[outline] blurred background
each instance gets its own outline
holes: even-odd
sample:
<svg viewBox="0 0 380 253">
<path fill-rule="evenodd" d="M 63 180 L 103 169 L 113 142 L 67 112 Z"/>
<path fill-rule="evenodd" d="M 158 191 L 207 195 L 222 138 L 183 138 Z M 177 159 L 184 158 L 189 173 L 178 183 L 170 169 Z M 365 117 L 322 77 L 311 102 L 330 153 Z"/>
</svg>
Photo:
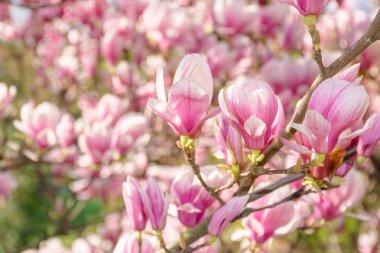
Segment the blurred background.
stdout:
<svg viewBox="0 0 380 253">
<path fill-rule="evenodd" d="M 166 86 L 170 87 L 175 70 L 181 58 L 187 53 L 200 53 L 206 57 L 214 78 L 214 106 L 219 90 L 230 82 L 251 77 L 263 79 L 270 83 L 282 102 L 289 120 L 294 110 L 296 101 L 301 97 L 318 74 L 318 68 L 312 57 L 311 39 L 296 10 L 287 5 L 268 0 L 247 1 L 243 0 L 175 0 L 169 1 L 137 0 L 0 0 L 0 237 L 0 253 L 17 252 L 112 252 L 119 236 L 130 227 L 124 213 L 124 205 L 121 195 L 121 186 L 128 174 L 141 179 L 149 175 L 169 183 L 184 162 L 176 143 L 177 138 L 168 126 L 145 110 L 147 99 L 156 96 L 155 88 L 156 68 L 163 65 Z M 364 199 L 355 208 L 355 214 L 340 217 L 321 226 L 297 231 L 283 238 L 275 239 L 273 252 L 375 252 L 379 237 L 380 199 L 380 153 L 378 149 L 373 156 L 362 164 L 360 169 L 369 175 Z M 324 63 L 328 64 L 353 44 L 367 29 L 379 7 L 379 1 L 365 0 L 330 0 L 323 15 L 318 20 Z M 380 111 L 380 41 L 361 53 L 355 62 L 360 64 L 360 73 L 371 100 L 369 114 Z M 200 165 L 216 164 L 214 130 L 215 119 L 205 125 L 196 154 Z M 177 235 L 167 235 L 167 241 L 176 241 Z M 225 252 L 235 252 L 232 248 L 225 246 Z M 98 122 L 108 122 L 106 127 L 100 126 Z M 278 166 L 286 166 L 282 159 Z"/>
</svg>

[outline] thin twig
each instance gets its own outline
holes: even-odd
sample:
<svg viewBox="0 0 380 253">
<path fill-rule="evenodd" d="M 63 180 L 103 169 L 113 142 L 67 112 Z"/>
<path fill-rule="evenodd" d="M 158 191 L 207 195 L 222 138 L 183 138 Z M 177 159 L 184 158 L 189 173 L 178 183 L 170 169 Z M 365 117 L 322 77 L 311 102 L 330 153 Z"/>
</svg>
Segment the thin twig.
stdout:
<svg viewBox="0 0 380 253">
<path fill-rule="evenodd" d="M 224 205 L 224 202 L 218 194 L 214 188 L 208 186 L 204 179 L 203 178 L 200 171 L 200 167 L 196 164 L 195 159 L 195 154 L 193 149 L 189 149 L 185 148 L 186 149 L 183 149 L 187 161 L 191 166 L 194 174 L 198 179 L 202 186 L 212 197 L 218 201 L 220 205 Z"/>
<path fill-rule="evenodd" d="M 312 84 L 309 89 L 301 100 L 300 104 L 291 121 L 287 125 L 284 131 L 279 136 L 285 139 L 290 139 L 295 134 L 296 130 L 292 126 L 293 123 L 302 123 L 304 119 L 307 110 L 308 104 L 314 91 L 316 90 L 320 83 L 336 74 L 344 68 L 361 53 L 377 40 L 380 40 L 380 9 L 376 15 L 368 30 L 352 47 L 345 51 L 342 55 L 326 68 L 324 68 L 325 74 L 319 74 Z M 277 139 L 263 152 L 264 157 L 263 161 L 259 163 L 259 166 L 263 166 L 283 147 L 283 143 Z M 256 177 L 251 177 L 245 180 L 244 187 L 239 187 L 239 194 L 246 194 L 249 190 L 248 185 L 252 185 Z"/>
<path fill-rule="evenodd" d="M 215 189 L 215 192 L 218 193 L 227 189 L 229 189 L 234 186 L 237 182 L 237 179 L 235 178 L 233 179 L 225 185 L 222 186 Z"/>
<path fill-rule="evenodd" d="M 248 202 L 252 202 L 259 199 L 263 197 L 267 194 L 283 186 L 292 183 L 302 178 L 306 175 L 302 173 L 300 174 L 287 176 L 276 181 L 272 184 L 257 190 L 249 194 L 249 198 Z M 199 239 L 207 235 L 207 229 L 211 219 L 211 217 L 209 217 L 195 227 L 185 233 L 184 236 L 186 241 L 186 245 L 190 245 Z M 180 252 L 181 249 L 178 243 L 170 247 L 170 252 Z"/>
</svg>

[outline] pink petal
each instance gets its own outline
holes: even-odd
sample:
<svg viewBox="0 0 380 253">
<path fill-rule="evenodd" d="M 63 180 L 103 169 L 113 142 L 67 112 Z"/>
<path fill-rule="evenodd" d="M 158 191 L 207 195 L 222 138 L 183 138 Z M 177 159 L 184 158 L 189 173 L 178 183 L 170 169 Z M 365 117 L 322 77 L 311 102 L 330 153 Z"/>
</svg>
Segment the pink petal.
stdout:
<svg viewBox="0 0 380 253">
<path fill-rule="evenodd" d="M 170 107 L 174 109 L 181 120 L 182 124 L 189 134 L 197 124 L 202 118 L 209 108 L 210 104 L 210 101 L 207 93 L 201 88 L 199 83 L 185 79 L 181 79 L 181 80 L 174 84 L 171 89 L 169 93 L 169 103 Z"/>
<path fill-rule="evenodd" d="M 360 65 L 360 63 L 353 65 L 350 67 L 337 74 L 334 78 L 342 80 L 345 80 L 350 82 L 354 82 L 357 77 L 359 73 Z"/>
<path fill-rule="evenodd" d="M 208 233 L 215 236 L 220 236 L 226 226 L 237 216 L 238 216 L 248 201 L 249 195 L 245 195 L 238 197 L 234 197 L 228 201 L 225 205 L 219 208 L 213 215 L 208 227 Z"/>
<path fill-rule="evenodd" d="M 308 154 L 312 154 L 312 151 L 305 147 L 290 141 L 281 137 L 279 137 L 279 139 L 284 145 L 293 150 L 297 152 L 298 153 L 308 155 Z"/>
<path fill-rule="evenodd" d="M 183 79 L 187 79 L 193 81 L 200 84 L 202 88 L 208 96 L 210 102 L 211 102 L 213 91 L 213 81 L 211 71 L 208 65 L 205 57 L 198 54 L 187 54 L 181 61 L 175 73 L 173 81 L 174 84 Z"/>
<path fill-rule="evenodd" d="M 167 103 L 161 100 L 150 98 L 147 103 L 147 108 L 151 110 L 153 112 L 163 120 L 169 123 L 170 125 L 176 133 L 180 135 L 185 134 L 187 133 L 182 124 L 179 117 L 176 114 L 173 109 L 169 107 Z"/>
<path fill-rule="evenodd" d="M 328 148 L 327 142 L 328 140 L 328 135 L 330 134 L 331 128 L 331 124 L 318 112 L 314 110 L 309 110 L 306 112 L 305 119 L 305 124 L 310 130 L 313 134 L 312 143 L 313 143 L 313 147 L 320 153 L 326 153 Z"/>
<path fill-rule="evenodd" d="M 196 125 L 195 125 L 193 129 L 189 134 L 191 136 L 198 136 L 199 133 L 205 121 L 206 121 L 211 118 L 216 116 L 217 115 L 221 112 L 221 109 L 218 107 L 213 109 L 205 115 L 203 117 L 200 121 L 198 121 Z"/>
<path fill-rule="evenodd" d="M 311 141 L 312 137 L 312 133 L 308 127 L 302 124 L 295 123 L 291 123 L 291 127 L 293 128 L 304 135 L 305 135 L 308 140 Z"/>
</svg>

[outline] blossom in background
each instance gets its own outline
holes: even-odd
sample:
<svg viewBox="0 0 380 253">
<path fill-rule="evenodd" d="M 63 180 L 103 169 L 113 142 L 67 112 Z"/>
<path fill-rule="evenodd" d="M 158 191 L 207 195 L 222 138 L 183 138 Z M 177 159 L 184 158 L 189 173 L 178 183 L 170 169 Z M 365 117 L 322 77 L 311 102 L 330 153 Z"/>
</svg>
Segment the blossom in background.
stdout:
<svg viewBox="0 0 380 253">
<path fill-rule="evenodd" d="M 208 119 L 216 115 L 220 111 L 216 110 L 209 112 L 213 91 L 213 82 L 211 72 L 209 67 L 203 56 L 196 54 L 191 54 L 184 57 L 180 63 L 176 71 L 173 82 L 173 86 L 171 87 L 168 95 L 168 99 L 166 99 L 164 79 L 163 78 L 163 71 L 160 67 L 157 72 L 156 89 L 158 99 L 148 99 L 147 107 L 151 110 L 158 116 L 169 124 L 176 133 L 180 135 L 186 135 L 192 137 L 197 137 L 200 133 L 203 123 Z"/>
<path fill-rule="evenodd" d="M 219 94 L 219 103 L 223 113 L 236 128 L 242 136 L 247 147 L 252 150 L 257 150 L 261 151 L 265 149 L 274 136 L 280 133 L 284 125 L 284 112 L 280 102 L 269 85 L 265 82 L 260 80 L 253 79 L 233 84 L 222 90 Z"/>
<path fill-rule="evenodd" d="M 243 0 L 215 0 L 213 6 L 213 14 L 214 20 L 221 33 L 226 34 L 231 36 L 247 32 L 254 26 L 252 21 L 256 14 L 256 9 L 254 5 L 249 5 Z"/>
<path fill-rule="evenodd" d="M 117 122 L 114 127 L 110 144 L 110 148 L 115 152 L 123 156 L 128 152 L 133 145 L 137 143 L 147 130 L 147 126 L 148 127 L 146 118 L 142 114 L 134 113 L 128 113 L 121 117 Z"/>
<path fill-rule="evenodd" d="M 49 102 L 44 102 L 40 104 L 36 107 L 32 102 L 28 102 L 22 106 L 20 114 L 21 120 L 14 121 L 14 125 L 16 129 L 23 133 L 32 139 L 35 144 L 41 148 L 45 148 L 57 144 L 56 129 L 60 122 L 62 115 L 62 113 L 56 105 Z"/>
<path fill-rule="evenodd" d="M 357 148 L 357 154 L 361 156 L 368 157 L 370 157 L 374 151 L 375 148 L 380 139 L 380 113 L 376 113 L 378 114 L 374 114 L 366 121 L 365 128 L 369 128 L 368 129 L 364 134 L 359 137 Z"/>
<path fill-rule="evenodd" d="M 360 202 L 364 195 L 366 191 L 366 187 L 367 183 L 365 176 L 360 172 L 359 172 L 353 168 L 342 180 L 341 184 L 339 187 L 318 193 L 308 195 L 303 198 L 306 202 L 310 204 L 313 209 L 313 212 L 307 218 L 305 223 L 309 225 L 318 223 L 322 220 L 331 220 L 340 216 L 344 214 L 347 210 L 355 205 Z"/>
<path fill-rule="evenodd" d="M 77 136 L 76 137 L 75 126 L 75 120 L 73 116 L 67 113 L 65 113 L 61 118 L 56 128 L 56 134 L 58 142 L 61 146 L 66 147 L 67 147 L 75 143 Z"/>
<path fill-rule="evenodd" d="M 99 164 L 111 160 L 113 155 L 111 149 L 112 132 L 112 128 L 108 126 L 105 122 L 95 122 L 91 125 L 86 125 L 83 133 L 79 136 L 78 141 L 79 147 L 83 154 L 77 163 L 82 166 L 88 166 L 92 164 Z"/>
<path fill-rule="evenodd" d="M 91 124 L 94 122 L 102 122 L 102 124 L 110 125 L 114 125 L 119 119 L 127 110 L 127 103 L 122 99 L 114 95 L 110 94 L 105 94 L 98 100 L 93 99 L 88 97 L 89 98 L 82 98 L 79 102 L 79 106 L 82 112 L 83 119 L 86 123 Z"/>
</svg>

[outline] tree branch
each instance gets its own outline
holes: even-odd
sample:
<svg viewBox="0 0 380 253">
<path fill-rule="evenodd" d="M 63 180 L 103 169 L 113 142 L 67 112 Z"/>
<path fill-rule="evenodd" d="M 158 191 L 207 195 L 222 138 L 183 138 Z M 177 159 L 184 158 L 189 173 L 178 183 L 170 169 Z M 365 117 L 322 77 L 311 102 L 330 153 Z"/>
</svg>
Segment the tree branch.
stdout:
<svg viewBox="0 0 380 253">
<path fill-rule="evenodd" d="M 325 74 L 324 78 L 320 73 L 302 99 L 299 107 L 290 123 L 287 125 L 285 130 L 280 135 L 282 138 L 289 139 L 293 136 L 296 131 L 291 126 L 292 123 L 302 123 L 304 119 L 311 96 L 322 81 L 333 76 L 339 72 L 344 68 L 361 53 L 372 44 L 376 41 L 380 39 L 380 10 L 379 10 L 368 30 L 352 47 L 347 50 L 337 59 L 331 64 L 325 68 Z M 260 165 L 264 165 L 266 163 L 282 148 L 283 144 L 277 138 L 264 152 L 264 159 Z"/>
<path fill-rule="evenodd" d="M 249 198 L 248 202 L 252 202 L 259 199 L 263 197 L 269 193 L 283 186 L 291 183 L 303 178 L 306 175 L 303 173 L 296 175 L 287 176 L 276 181 L 272 184 L 263 188 L 257 190 L 249 194 Z M 184 236 L 186 241 L 186 245 L 190 245 L 199 239 L 207 235 L 207 229 L 211 219 L 211 217 L 209 217 L 195 227 L 190 230 L 186 232 Z M 181 248 L 180 249 L 179 242 L 170 248 L 170 252 L 180 252 Z"/>
<path fill-rule="evenodd" d="M 221 206 L 222 204 L 223 206 L 224 202 L 215 189 L 211 187 L 209 187 L 203 178 L 201 174 L 199 166 L 195 163 L 195 154 L 193 149 L 185 148 L 183 150 L 187 161 L 191 166 L 194 174 L 198 179 L 202 186 L 212 197 L 218 201 Z"/>
<path fill-rule="evenodd" d="M 328 78 L 332 77 L 344 68 L 362 52 L 377 40 L 380 40 L 380 12 L 379 10 L 368 30 L 353 46 L 343 53 L 340 57 L 327 67 L 325 68 L 325 76 L 320 73 L 302 99 L 299 107 L 290 123 L 286 126 L 285 130 L 281 133 L 281 138 L 290 139 L 296 131 L 291 126 L 292 123 L 301 123 L 304 119 L 309 101 L 310 101 L 311 96 L 321 82 Z M 268 186 L 250 193 L 248 202 L 252 202 L 281 187 L 296 181 L 304 177 L 306 173 L 300 173 L 302 174 L 291 175 L 280 179 L 274 183 Z M 207 234 L 207 227 L 212 217 L 208 217 L 194 228 L 186 232 L 185 239 L 186 245 L 190 245 Z M 280 141 L 276 140 L 264 151 L 264 160 L 258 165 L 261 166 L 265 165 L 282 147 L 283 145 Z M 169 248 L 171 252 L 180 252 L 181 249 L 178 243 Z M 255 177 L 248 177 L 252 184 Z M 291 195 L 288 199 L 292 200 L 294 199 Z M 242 211 L 246 213 L 250 211 Z M 295 194 L 300 194 L 296 192 Z"/>
</svg>

